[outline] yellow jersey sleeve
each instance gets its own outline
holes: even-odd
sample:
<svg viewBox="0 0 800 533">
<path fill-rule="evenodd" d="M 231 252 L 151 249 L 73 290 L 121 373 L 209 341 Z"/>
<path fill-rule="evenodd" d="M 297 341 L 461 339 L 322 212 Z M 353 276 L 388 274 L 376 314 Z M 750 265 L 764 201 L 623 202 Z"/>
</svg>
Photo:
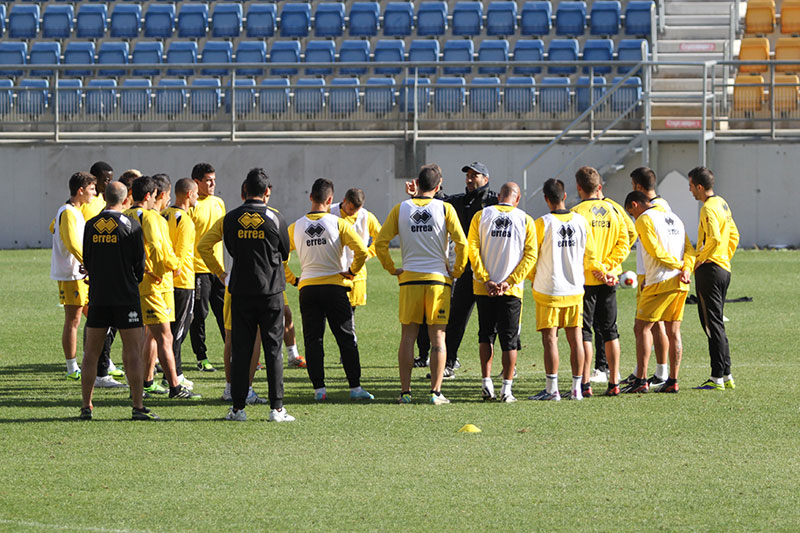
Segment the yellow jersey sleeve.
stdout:
<svg viewBox="0 0 800 533">
<path fill-rule="evenodd" d="M 543 242 L 544 236 L 544 222 L 543 218 L 539 218 L 535 220 L 534 226 L 536 242 L 537 255 L 538 257 L 538 250 L 540 250 Z M 534 262 L 534 267 L 529 270 L 528 278 L 532 283 L 535 278 L 536 267 Z"/>
<path fill-rule="evenodd" d="M 525 279 L 528 275 L 534 269 L 538 254 L 538 241 L 536 228 L 532 218 L 526 214 L 526 235 L 522 259 L 515 269 L 509 276 L 506 281 L 512 286 L 516 285 Z"/>
<path fill-rule="evenodd" d="M 649 255 L 668 267 L 674 269 L 682 269 L 683 264 L 670 254 L 661 246 L 652 221 L 649 216 L 643 215 L 637 218 L 635 225 L 640 243 Z"/>
<path fill-rule="evenodd" d="M 223 240 L 223 227 L 224 217 L 218 219 L 205 234 L 197 242 L 197 250 L 201 258 L 212 273 L 220 277 L 225 273 L 224 265 L 219 260 L 215 251 L 215 246 Z"/>
<path fill-rule="evenodd" d="M 289 265 L 289 257 L 287 257 L 287 260 L 283 262 L 286 282 L 292 285 L 297 286 L 298 282 L 297 277 L 292 271 Z M 295 223 L 293 223 L 288 226 L 288 231 L 290 246 L 290 252 L 296 250 L 294 242 L 294 235 Z"/>
<path fill-rule="evenodd" d="M 696 260 L 696 252 L 687 234 L 685 237 L 685 247 L 683 261 L 684 263 L 682 269 L 685 270 L 693 271 Z"/>
<path fill-rule="evenodd" d="M 481 256 L 480 223 L 482 219 L 483 210 L 479 210 L 472 218 L 468 234 L 468 253 L 469 259 L 474 275 L 474 279 L 482 283 L 490 282 L 489 274 L 484 265 Z"/>
<path fill-rule="evenodd" d="M 83 264 L 82 249 L 82 243 L 77 234 L 77 221 L 73 211 L 70 209 L 63 209 L 59 222 L 59 234 L 62 241 L 69 252 L 77 259 L 79 263 Z M 80 221 L 82 225 L 84 221 Z"/>
<path fill-rule="evenodd" d="M 615 209 L 615 213 L 619 224 L 617 238 L 610 252 L 603 262 L 606 271 L 612 272 L 617 269 L 628 256 L 630 252 L 631 242 L 623 219 L 629 219 L 626 215 L 620 213 Z M 635 236 L 635 228 L 634 233 Z"/>
<path fill-rule="evenodd" d="M 730 232 L 728 246 L 728 256 L 729 260 L 732 258 L 737 248 L 740 239 L 740 235 L 737 227 L 732 217 L 731 216 L 730 223 Z"/>
<path fill-rule="evenodd" d="M 337 222 L 343 245 L 348 247 L 354 252 L 354 257 L 349 271 L 354 275 L 360 271 L 366 262 L 368 255 L 367 247 L 361 238 L 356 232 L 352 225 L 341 218 L 338 218 Z"/>
<path fill-rule="evenodd" d="M 376 256 L 375 247 L 375 241 L 377 237 L 380 232 L 382 227 L 376 216 L 372 213 L 368 211 L 368 233 L 372 239 L 372 243 L 368 248 L 368 257 L 371 258 Z"/>
<path fill-rule="evenodd" d="M 597 271 L 606 274 L 603 264 L 599 261 L 598 257 L 597 246 L 592 231 L 587 220 L 585 224 L 587 238 L 586 242 L 586 246 L 584 254 L 584 268 L 586 272 Z"/>
<path fill-rule="evenodd" d="M 445 218 L 446 228 L 455 247 L 455 260 L 452 273 L 453 278 L 459 278 L 463 273 L 466 267 L 468 259 L 468 247 L 467 238 L 462 228 L 454 207 L 449 203 L 444 203 L 445 209 Z"/>
<path fill-rule="evenodd" d="M 389 252 L 389 243 L 398 233 L 398 225 L 399 209 L 400 205 L 398 204 L 392 210 L 387 217 L 374 243 L 375 252 L 377 257 L 383 268 L 393 275 L 397 270 Z"/>
<path fill-rule="evenodd" d="M 181 261 L 175 252 L 169 233 L 168 225 L 165 219 L 159 214 L 157 214 L 158 218 L 157 219 L 160 223 L 161 234 L 160 238 L 164 256 L 164 263 L 165 271 L 174 271 L 179 269 L 181 265 Z"/>
</svg>

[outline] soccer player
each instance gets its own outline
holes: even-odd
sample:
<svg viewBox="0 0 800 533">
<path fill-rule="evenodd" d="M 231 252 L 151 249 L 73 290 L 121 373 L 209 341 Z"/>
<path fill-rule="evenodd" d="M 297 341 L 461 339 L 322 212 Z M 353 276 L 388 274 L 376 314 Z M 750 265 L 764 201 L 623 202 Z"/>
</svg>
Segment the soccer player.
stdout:
<svg viewBox="0 0 800 533">
<path fill-rule="evenodd" d="M 103 346 L 109 326 L 117 328 L 123 343 L 122 355 L 129 382 L 133 407 L 132 420 L 158 420 L 159 416 L 143 406 L 143 366 L 141 356 L 143 333 L 138 287 L 144 275 L 145 259 L 142 231 L 138 222 L 123 215 L 120 211 L 127 192 L 123 184 L 116 182 L 107 185 L 105 194 L 107 205 L 105 210 L 87 222 L 83 240 L 84 264 L 92 282 L 89 288 L 89 307 L 86 327 L 87 341 L 83 363 L 81 419 L 88 420 L 93 417 L 93 405 L 92 400 L 97 361 Z"/>
<path fill-rule="evenodd" d="M 139 170 L 135 169 L 129 169 L 121 174 L 118 181 L 122 183 L 127 187 L 128 193 L 127 197 L 123 203 L 123 208 L 128 209 L 133 202 L 132 197 L 132 193 L 131 189 L 133 181 L 138 178 L 142 176 L 142 174 Z"/>
<path fill-rule="evenodd" d="M 694 259 L 694 251 L 681 220 L 673 213 L 653 204 L 646 194 L 640 191 L 633 191 L 625 198 L 625 208 L 636 220 L 635 225 L 643 253 L 645 276 L 641 291 L 638 298 L 634 330 L 636 338 L 637 370 L 636 380 L 621 390 L 627 393 L 647 393 L 651 388 L 646 376 L 648 362 L 653 340 L 652 331 L 656 322 L 663 321 L 668 339 L 669 375 L 663 386 L 653 390 L 657 392 L 677 393 L 679 368 L 682 356 L 682 340 L 680 330 Z"/>
<path fill-rule="evenodd" d="M 571 209 L 585 218 L 589 223 L 589 230 L 595 245 L 596 259 L 603 263 L 605 270 L 612 273 L 620 271 L 620 266 L 630 252 L 630 244 L 623 217 L 627 219 L 627 214 L 617 211 L 614 206 L 602 198 L 602 179 L 595 168 L 584 166 L 575 173 L 577 188 L 581 201 Z M 617 321 L 616 285 L 608 285 L 595 277 L 587 270 L 584 274 L 583 317 L 582 331 L 584 354 L 584 366 L 582 388 L 582 395 L 590 398 L 593 394 L 590 384 L 593 350 L 592 342 L 593 330 L 599 335 L 604 348 L 610 376 L 607 394 L 614 396 L 619 394 L 618 376 L 619 372 L 620 347 Z"/>
<path fill-rule="evenodd" d="M 82 312 L 88 301 L 88 285 L 84 282 L 85 272 L 83 265 L 83 237 L 85 221 L 80 211 L 80 207 L 96 198 L 95 184 L 97 179 L 87 172 L 79 172 L 72 175 L 69 180 L 69 199 L 57 210 L 52 240 L 51 279 L 56 280 L 58 284 L 60 303 L 64 306 L 65 318 L 62 334 L 62 347 L 65 355 L 67 371 L 66 378 L 73 380 L 81 380 L 81 372 L 76 360 L 77 342 L 77 333 Z"/>
<path fill-rule="evenodd" d="M 98 161 L 92 165 L 89 172 L 96 178 L 96 186 L 97 196 L 87 203 L 82 206 L 81 210 L 86 221 L 92 218 L 101 212 L 106 207 L 106 201 L 104 196 L 106 187 L 113 179 L 113 168 L 107 163 L 103 161 Z"/>
<path fill-rule="evenodd" d="M 698 308 L 701 325 L 707 336 L 711 363 L 711 378 L 696 388 L 706 390 L 734 389 L 735 385 L 731 372 L 731 365 L 729 345 L 724 325 L 724 305 L 731 276 L 731 261 L 739 241 L 739 233 L 730 209 L 724 199 L 714 193 L 714 176 L 710 168 L 698 167 L 689 172 L 690 181 L 689 185 L 690 191 L 696 200 L 703 202 L 699 218 L 698 240 L 694 273 L 698 300 Z"/>
<path fill-rule="evenodd" d="M 536 315 L 537 329 L 542 335 L 546 376 L 546 389 L 528 399 L 548 401 L 559 401 L 561 397 L 558 387 L 558 373 L 559 359 L 557 331 L 563 327 L 570 349 L 570 358 L 572 373 L 572 385 L 569 399 L 583 400 L 581 384 L 584 370 L 584 352 L 581 331 L 585 271 L 591 272 L 593 276 L 610 285 L 616 281 L 596 258 L 593 237 L 587 220 L 579 214 L 565 209 L 566 194 L 563 182 L 555 179 L 548 179 L 543 186 L 545 200 L 551 212 L 535 221 L 538 255 L 536 265 L 529 276 L 533 283 L 533 294 L 536 305 Z"/>
<path fill-rule="evenodd" d="M 197 250 L 197 244 L 216 221 L 225 215 L 225 206 L 222 199 L 214 195 L 216 180 L 215 168 L 208 163 L 198 163 L 193 167 L 191 175 L 198 187 L 198 200 L 196 206 L 189 210 L 189 215 L 194 222 L 196 231 L 195 260 L 195 295 L 194 314 L 190 330 L 190 338 L 193 350 L 197 358 L 197 369 L 206 372 L 212 372 L 216 370 L 208 359 L 206 341 L 206 320 L 210 307 L 214 315 L 221 335 L 224 341 L 224 295 L 225 287 L 218 277 L 212 274 Z M 214 253 L 219 263 L 223 265 L 223 252 L 221 243 L 215 246 Z"/>
<path fill-rule="evenodd" d="M 399 403 L 411 403 L 411 375 L 413 366 L 414 346 L 421 324 L 427 324 L 431 344 L 430 361 L 431 403 L 435 405 L 448 404 L 449 400 L 440 392 L 446 359 L 445 332 L 450 314 L 450 289 L 453 279 L 463 275 L 467 260 L 467 240 L 453 205 L 434 198 L 441 186 L 442 176 L 435 168 L 428 166 L 423 168 L 412 186 L 413 197 L 395 206 L 387 217 L 375 242 L 376 254 L 384 269 L 398 278 L 400 288 L 399 301 L 399 318 L 401 325 L 401 337 L 398 353 L 398 360 L 401 389 Z M 389 253 L 389 243 L 395 236 L 399 236 L 403 268 L 396 267 Z M 448 263 L 448 237 L 454 242 L 455 258 L 452 270 Z"/>
<path fill-rule="evenodd" d="M 503 368 L 503 381 L 499 401 L 509 403 L 517 401 L 512 392 L 513 376 L 516 365 L 521 319 L 523 288 L 524 280 L 536 263 L 537 247 L 536 234 L 532 218 L 517 207 L 521 197 L 519 186 L 513 182 L 504 183 L 498 195 L 498 205 L 485 207 L 473 216 L 468 237 L 468 251 L 473 273 L 473 289 L 477 304 L 479 324 L 479 348 L 482 377 L 482 394 L 484 400 L 492 400 L 496 398 L 491 377 L 494 339 L 499 337 L 502 350 Z"/>
<path fill-rule="evenodd" d="M 361 373 L 360 357 L 354 328 L 353 311 L 347 293 L 352 287 L 352 280 L 363 267 L 368 255 L 367 247 L 351 224 L 329 212 L 333 200 L 334 188 L 332 181 L 320 177 L 313 184 L 310 196 L 311 211 L 293 223 L 289 228 L 291 250 L 297 250 L 301 266 L 301 274 L 299 278 L 299 299 L 306 353 L 307 372 L 314 388 L 314 397 L 317 402 L 327 400 L 327 392 L 325 384 L 323 339 L 326 319 L 338 344 L 341 360 L 349 383 L 351 400 L 373 400 L 374 396 L 362 388 L 360 381 Z M 347 246 L 353 253 L 353 261 L 348 268 L 344 250 Z"/>
</svg>

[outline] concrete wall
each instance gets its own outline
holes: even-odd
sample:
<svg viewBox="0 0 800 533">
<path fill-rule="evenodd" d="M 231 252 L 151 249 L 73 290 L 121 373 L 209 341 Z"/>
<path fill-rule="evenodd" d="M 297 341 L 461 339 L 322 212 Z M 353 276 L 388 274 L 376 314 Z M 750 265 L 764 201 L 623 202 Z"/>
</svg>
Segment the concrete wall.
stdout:
<svg viewBox="0 0 800 533">
<path fill-rule="evenodd" d="M 126 169 L 135 167 L 146 173 L 165 172 L 174 179 L 189 175 L 194 162 L 209 161 L 216 167 L 218 193 L 229 206 L 238 205 L 240 185 L 248 169 L 263 165 L 275 183 L 271 205 L 282 211 L 289 222 L 307 211 L 310 184 L 321 175 L 332 179 L 337 186 L 337 200 L 351 185 L 365 189 L 368 207 L 382 220 L 394 204 L 404 198 L 403 181 L 414 176 L 416 166 L 402 141 L 361 145 L 316 143 L 230 144 L 146 144 L 137 146 L 124 144 L 90 145 L 82 144 L 0 145 L 0 166 L 5 186 L 0 202 L 0 248 L 49 247 L 51 241 L 47 228 L 59 205 L 68 198 L 66 182 L 73 171 L 86 170 L 95 160 L 105 160 L 113 166 L 117 175 Z M 788 143 L 716 143 L 708 161 L 717 176 L 716 192 L 728 200 L 742 235 L 742 246 L 800 245 L 800 225 L 793 223 L 794 201 L 800 194 L 800 183 L 789 169 L 799 160 L 800 148 Z M 463 191 L 462 166 L 478 159 L 489 167 L 494 188 L 509 179 L 522 183 L 521 168 L 543 145 L 531 143 L 470 143 L 428 142 L 417 144 L 417 161 L 440 163 L 445 175 L 444 191 L 451 194 Z M 661 142 L 653 153 L 653 166 L 663 180 L 660 191 L 684 221 L 691 236 L 696 235 L 698 205 L 689 195 L 685 174 L 697 164 L 697 143 Z M 580 143 L 554 147 L 528 172 L 528 189 L 531 193 L 581 149 Z M 629 171 L 641 164 L 641 155 L 630 155 L 621 171 L 606 177 L 605 193 L 621 202 L 630 189 Z M 581 164 L 600 166 L 608 162 L 621 145 L 595 145 L 580 158 Z M 534 217 L 547 211 L 540 194 L 527 200 L 527 208 Z M 576 164 L 562 175 L 570 192 L 571 201 L 576 201 L 572 177 Z"/>
</svg>

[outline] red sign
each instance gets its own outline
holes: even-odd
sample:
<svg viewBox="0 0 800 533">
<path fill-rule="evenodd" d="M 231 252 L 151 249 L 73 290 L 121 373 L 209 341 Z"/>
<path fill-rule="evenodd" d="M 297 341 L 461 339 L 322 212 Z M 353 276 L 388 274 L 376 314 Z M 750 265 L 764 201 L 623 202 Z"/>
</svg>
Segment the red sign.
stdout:
<svg viewBox="0 0 800 533">
<path fill-rule="evenodd" d="M 714 52 L 717 48 L 716 43 L 710 42 L 702 43 L 704 42 L 697 42 L 693 43 L 689 42 L 690 43 L 681 43 L 679 46 L 679 50 L 683 52 Z"/>
<path fill-rule="evenodd" d="M 698 119 L 667 119 L 666 122 L 666 127 L 670 129 L 700 129 L 701 127 L 702 121 Z"/>
</svg>

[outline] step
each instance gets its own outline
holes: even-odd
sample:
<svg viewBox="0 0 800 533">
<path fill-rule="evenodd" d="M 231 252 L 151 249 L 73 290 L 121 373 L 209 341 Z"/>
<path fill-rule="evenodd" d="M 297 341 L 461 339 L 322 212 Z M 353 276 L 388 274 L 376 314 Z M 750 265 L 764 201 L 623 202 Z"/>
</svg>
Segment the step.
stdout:
<svg viewBox="0 0 800 533">
<path fill-rule="evenodd" d="M 660 78 L 687 78 L 689 77 L 702 78 L 702 66 L 678 65 L 659 65 L 657 76 Z M 709 70 L 708 77 L 711 78 L 713 73 L 714 79 L 721 80 L 723 76 L 723 68 L 718 66 L 713 71 Z"/>
<path fill-rule="evenodd" d="M 714 39 L 727 39 L 729 36 L 729 27 L 727 26 L 716 26 L 712 27 L 706 26 L 667 26 L 664 33 L 661 38 L 669 40 L 695 40 L 698 36 L 702 36 L 703 40 Z"/>
<path fill-rule="evenodd" d="M 695 26 L 699 25 L 708 26 L 721 26 L 728 27 L 730 23 L 730 18 L 729 14 L 719 15 L 713 15 L 697 14 L 695 15 L 667 15 L 665 18 L 665 24 L 668 26 Z"/>
<path fill-rule="evenodd" d="M 727 39 L 715 39 L 693 40 L 689 41 L 685 40 L 676 40 L 658 39 L 658 46 L 659 54 L 663 53 L 680 52 L 723 52 Z"/>
<path fill-rule="evenodd" d="M 689 91 L 696 93 L 701 92 L 703 87 L 703 83 L 702 79 L 695 77 L 690 78 L 654 78 L 651 80 L 653 92 Z M 710 89 L 712 84 L 710 78 L 707 82 L 707 88 Z"/>
<path fill-rule="evenodd" d="M 658 103 L 654 102 L 651 106 L 651 117 L 669 117 L 678 118 L 685 117 L 698 118 L 702 116 L 702 107 L 701 103 L 689 102 L 663 103 Z"/>
<path fill-rule="evenodd" d="M 686 52 L 662 53 L 659 49 L 658 60 L 663 62 L 674 61 L 695 61 L 699 62 L 708 61 L 723 60 L 725 55 L 721 52 Z"/>
<path fill-rule="evenodd" d="M 667 1 L 665 7 L 666 15 L 696 15 L 703 14 L 728 15 L 732 2 L 728 1 L 724 2 L 693 2 Z"/>
</svg>

